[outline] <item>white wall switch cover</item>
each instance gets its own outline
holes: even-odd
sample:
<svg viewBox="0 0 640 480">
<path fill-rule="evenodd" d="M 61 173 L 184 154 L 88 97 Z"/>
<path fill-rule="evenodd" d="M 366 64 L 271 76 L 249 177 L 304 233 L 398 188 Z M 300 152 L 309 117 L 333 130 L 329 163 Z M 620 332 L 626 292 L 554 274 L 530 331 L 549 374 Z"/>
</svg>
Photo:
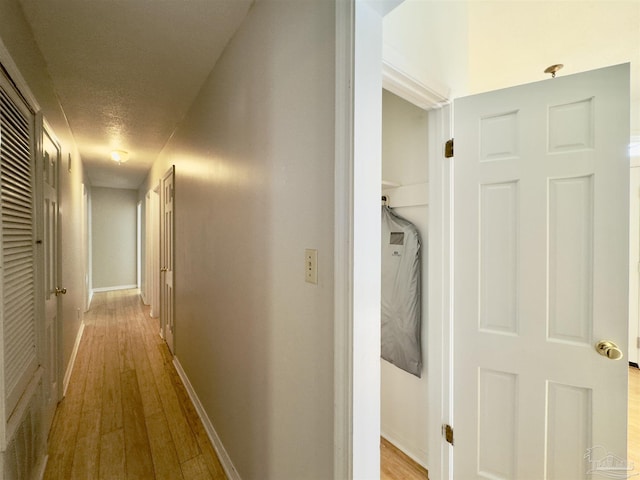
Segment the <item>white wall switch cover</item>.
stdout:
<svg viewBox="0 0 640 480">
<path fill-rule="evenodd" d="M 317 276 L 317 249 L 305 249 L 305 281 L 309 283 L 316 284 L 318 283 Z"/>
</svg>

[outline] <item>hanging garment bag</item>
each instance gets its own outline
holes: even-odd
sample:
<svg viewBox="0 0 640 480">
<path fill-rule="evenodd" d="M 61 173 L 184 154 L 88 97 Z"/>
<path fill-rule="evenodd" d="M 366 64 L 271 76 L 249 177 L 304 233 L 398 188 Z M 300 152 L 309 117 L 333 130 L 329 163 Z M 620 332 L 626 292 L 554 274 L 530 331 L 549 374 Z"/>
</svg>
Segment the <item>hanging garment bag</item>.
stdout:
<svg viewBox="0 0 640 480">
<path fill-rule="evenodd" d="M 420 251 L 421 243 L 418 230 L 413 224 L 397 215 L 387 206 L 382 206 L 382 280 L 381 303 L 381 354 L 382 358 L 417 377 L 421 377 L 421 272 Z"/>
</svg>

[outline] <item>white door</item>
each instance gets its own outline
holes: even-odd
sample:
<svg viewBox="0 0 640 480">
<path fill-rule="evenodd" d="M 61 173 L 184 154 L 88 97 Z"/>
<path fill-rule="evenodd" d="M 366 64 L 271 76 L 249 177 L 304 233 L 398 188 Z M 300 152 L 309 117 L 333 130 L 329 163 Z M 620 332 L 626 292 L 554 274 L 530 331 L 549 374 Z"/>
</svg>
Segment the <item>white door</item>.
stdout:
<svg viewBox="0 0 640 480">
<path fill-rule="evenodd" d="M 161 183 L 161 196 L 160 200 L 161 208 L 160 236 L 161 270 L 161 322 L 165 340 L 171 352 L 174 353 L 174 335 L 175 331 L 174 322 L 174 209 L 174 166 L 164 176 Z"/>
<path fill-rule="evenodd" d="M 614 341 L 626 354 L 628 299 L 629 68 L 623 65 L 465 98 L 455 101 L 454 215 L 454 253 L 454 349 L 454 479 L 591 479 L 591 473 L 619 473 L 626 459 L 627 360 L 615 361 L 597 353 L 594 345 L 602 340 Z M 619 460 L 615 472 L 597 460 Z"/>
<path fill-rule="evenodd" d="M 58 213 L 59 209 L 58 196 L 58 187 L 60 156 L 60 151 L 59 147 L 44 129 L 42 160 L 44 231 L 43 241 L 44 251 L 44 282 L 45 322 L 44 357 L 46 362 L 45 377 L 45 424 L 47 428 L 51 423 L 56 406 L 61 397 L 59 377 L 60 373 L 58 340 L 59 342 L 59 295 L 66 293 L 65 289 L 60 286 L 59 279 L 59 257 L 58 250 L 59 246 Z"/>
</svg>

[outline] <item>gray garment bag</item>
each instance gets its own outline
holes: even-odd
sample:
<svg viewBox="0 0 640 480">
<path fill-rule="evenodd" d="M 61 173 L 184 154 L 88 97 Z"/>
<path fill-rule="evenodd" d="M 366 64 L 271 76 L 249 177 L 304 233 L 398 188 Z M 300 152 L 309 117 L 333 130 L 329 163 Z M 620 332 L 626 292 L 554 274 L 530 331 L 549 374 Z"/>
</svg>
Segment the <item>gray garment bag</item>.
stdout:
<svg viewBox="0 0 640 480">
<path fill-rule="evenodd" d="M 382 206 L 382 280 L 381 303 L 381 355 L 383 359 L 420 378 L 422 365 L 421 352 L 421 273 L 420 250 L 421 244 L 419 232 L 413 224 L 394 213 L 388 206 Z"/>
</svg>

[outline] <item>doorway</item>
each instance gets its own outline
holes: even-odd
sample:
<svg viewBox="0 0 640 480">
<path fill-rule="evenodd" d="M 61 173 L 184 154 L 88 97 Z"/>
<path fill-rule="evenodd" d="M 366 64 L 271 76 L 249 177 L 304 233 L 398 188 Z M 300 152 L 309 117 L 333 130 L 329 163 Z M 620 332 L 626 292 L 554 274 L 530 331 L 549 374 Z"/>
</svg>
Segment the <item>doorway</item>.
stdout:
<svg viewBox="0 0 640 480">
<path fill-rule="evenodd" d="M 419 375 L 405 371 L 387 360 L 381 358 L 380 423 L 382 441 L 381 452 L 381 472 L 388 471 L 388 478 L 393 478 L 391 471 L 385 464 L 397 448 L 420 466 L 426 468 L 427 462 L 427 436 L 428 428 L 427 409 L 423 407 L 428 404 L 428 383 L 426 362 L 424 358 L 427 342 L 427 307 L 428 289 L 427 274 L 428 224 L 428 116 L 427 111 L 386 90 L 382 90 L 382 195 L 390 213 L 410 222 L 420 235 L 419 266 L 421 280 L 419 301 L 421 305 L 419 342 L 422 360 Z M 393 289 L 389 284 L 394 282 L 383 274 L 382 283 L 382 299 L 393 302 Z M 383 266 L 385 263 L 385 246 L 389 241 L 382 236 Z M 384 329 L 382 343 L 395 344 L 392 339 L 385 340 Z M 426 479 L 426 470 L 421 477 Z"/>
</svg>

